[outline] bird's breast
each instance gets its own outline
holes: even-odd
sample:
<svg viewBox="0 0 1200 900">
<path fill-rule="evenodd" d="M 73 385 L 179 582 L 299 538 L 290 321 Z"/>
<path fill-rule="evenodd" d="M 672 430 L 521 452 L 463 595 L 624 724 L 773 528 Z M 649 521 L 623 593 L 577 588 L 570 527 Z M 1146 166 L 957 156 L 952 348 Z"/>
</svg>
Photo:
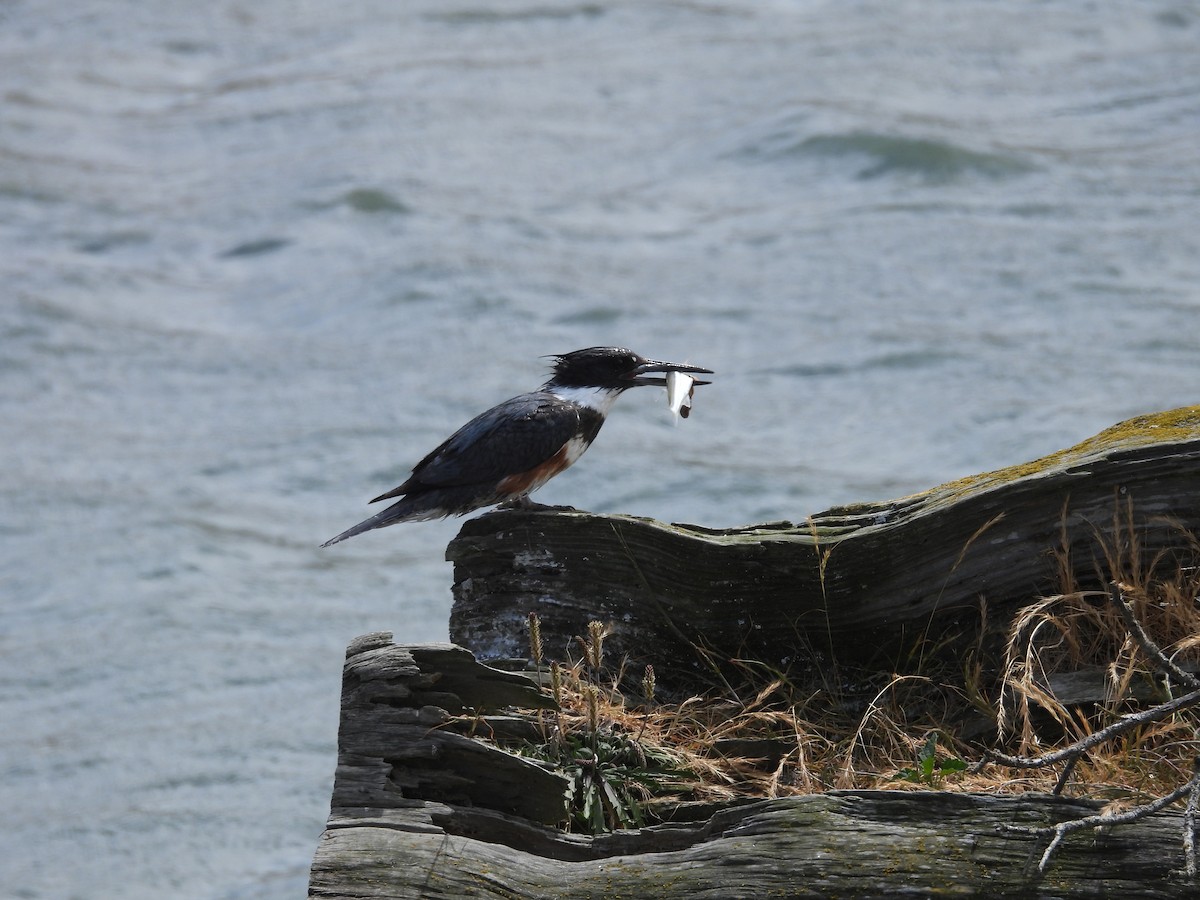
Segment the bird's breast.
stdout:
<svg viewBox="0 0 1200 900">
<path fill-rule="evenodd" d="M 519 496 L 527 494 L 541 487 L 549 480 L 570 466 L 584 453 L 591 442 L 590 438 L 578 435 L 568 440 L 555 454 L 542 463 L 528 470 L 506 476 L 498 483 L 498 489 L 501 494 L 507 496 Z"/>
</svg>

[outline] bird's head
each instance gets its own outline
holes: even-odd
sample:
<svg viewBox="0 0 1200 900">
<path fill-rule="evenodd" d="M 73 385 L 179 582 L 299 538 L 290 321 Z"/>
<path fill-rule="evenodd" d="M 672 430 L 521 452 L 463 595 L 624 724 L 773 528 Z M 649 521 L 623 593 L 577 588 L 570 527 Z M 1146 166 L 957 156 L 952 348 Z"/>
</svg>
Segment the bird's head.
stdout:
<svg viewBox="0 0 1200 900">
<path fill-rule="evenodd" d="M 650 360 L 627 349 L 614 347 L 593 347 L 556 356 L 550 384 L 561 387 L 594 388 L 619 391 L 636 386 L 666 386 L 665 374 L 669 372 L 712 374 L 712 370 L 695 366 Z M 708 384 L 705 380 L 695 384 Z"/>
</svg>

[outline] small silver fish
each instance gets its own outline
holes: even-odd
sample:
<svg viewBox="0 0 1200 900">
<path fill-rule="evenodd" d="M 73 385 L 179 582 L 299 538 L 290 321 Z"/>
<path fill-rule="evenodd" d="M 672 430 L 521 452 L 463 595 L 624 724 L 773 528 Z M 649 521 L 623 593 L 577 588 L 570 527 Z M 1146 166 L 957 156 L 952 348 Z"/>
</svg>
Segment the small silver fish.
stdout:
<svg viewBox="0 0 1200 900">
<path fill-rule="evenodd" d="M 674 371 L 666 373 L 666 381 L 668 404 L 672 413 L 685 419 L 689 416 L 694 388 L 695 379 L 684 373 Z"/>
</svg>

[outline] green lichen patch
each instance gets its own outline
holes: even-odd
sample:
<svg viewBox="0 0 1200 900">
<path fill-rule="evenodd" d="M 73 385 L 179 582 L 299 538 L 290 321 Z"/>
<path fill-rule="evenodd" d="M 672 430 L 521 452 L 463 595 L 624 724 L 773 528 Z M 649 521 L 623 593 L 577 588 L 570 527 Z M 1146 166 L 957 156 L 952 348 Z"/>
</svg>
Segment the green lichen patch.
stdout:
<svg viewBox="0 0 1200 900">
<path fill-rule="evenodd" d="M 1138 416 L 1115 425 L 1071 447 L 1031 461 L 949 482 L 914 496 L 923 499 L 926 503 L 960 499 L 965 494 L 986 490 L 1030 477 L 1080 466 L 1116 453 L 1152 445 L 1200 441 L 1200 406 L 1192 406 Z"/>
</svg>

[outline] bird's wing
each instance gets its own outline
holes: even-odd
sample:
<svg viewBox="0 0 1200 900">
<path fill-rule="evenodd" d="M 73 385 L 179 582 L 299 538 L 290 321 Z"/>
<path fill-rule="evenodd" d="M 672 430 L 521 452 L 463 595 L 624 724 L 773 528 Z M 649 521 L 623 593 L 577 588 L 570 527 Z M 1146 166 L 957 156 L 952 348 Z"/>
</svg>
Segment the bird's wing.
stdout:
<svg viewBox="0 0 1200 900">
<path fill-rule="evenodd" d="M 510 399 L 475 417 L 420 461 L 404 484 L 370 501 L 382 500 L 423 489 L 484 483 L 527 471 L 548 460 L 578 431 L 579 417 L 574 406 L 549 393 L 537 392 Z"/>
</svg>

